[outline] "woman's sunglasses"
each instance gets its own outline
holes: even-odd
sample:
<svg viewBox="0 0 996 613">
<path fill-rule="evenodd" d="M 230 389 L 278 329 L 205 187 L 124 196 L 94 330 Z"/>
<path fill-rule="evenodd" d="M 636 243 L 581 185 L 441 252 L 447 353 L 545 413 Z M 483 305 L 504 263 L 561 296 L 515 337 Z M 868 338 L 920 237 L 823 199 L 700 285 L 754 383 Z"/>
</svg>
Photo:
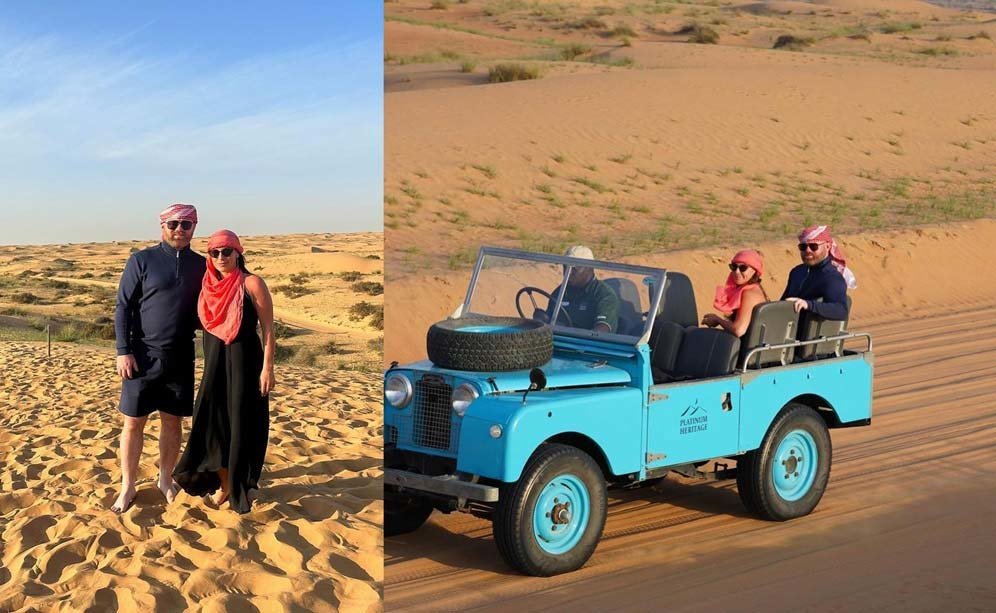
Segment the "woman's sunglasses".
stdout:
<svg viewBox="0 0 996 613">
<path fill-rule="evenodd" d="M 164 223 L 169 230 L 175 230 L 179 225 L 183 230 L 188 231 L 194 226 L 193 222 L 189 220 L 171 220 Z"/>
<path fill-rule="evenodd" d="M 730 271 L 733 272 L 738 271 L 743 274 L 750 268 L 747 264 L 742 264 L 730 263 L 729 266 Z"/>
<path fill-rule="evenodd" d="M 816 243 L 811 242 L 807 243 L 798 243 L 798 249 L 803 252 L 807 250 L 814 252 L 818 251 L 822 243 Z"/>
<path fill-rule="evenodd" d="M 233 253 L 234 249 L 227 247 L 226 248 L 209 250 L 209 254 L 211 258 L 216 259 L 220 256 L 229 257 Z"/>
</svg>

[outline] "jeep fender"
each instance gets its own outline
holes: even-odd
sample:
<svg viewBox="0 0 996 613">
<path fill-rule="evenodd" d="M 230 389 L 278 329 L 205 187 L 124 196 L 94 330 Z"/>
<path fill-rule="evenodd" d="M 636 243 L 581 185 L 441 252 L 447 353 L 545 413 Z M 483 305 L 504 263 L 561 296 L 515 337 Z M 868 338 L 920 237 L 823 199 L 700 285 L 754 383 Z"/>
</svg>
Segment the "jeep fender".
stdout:
<svg viewBox="0 0 996 613">
<path fill-rule="evenodd" d="M 524 405 L 521 393 L 486 396 L 475 400 L 462 420 L 457 470 L 504 482 L 517 482 L 527 461 L 543 442 L 561 433 L 579 433 L 591 439 L 603 452 L 609 471 L 615 475 L 637 472 L 642 469 L 644 404 L 640 389 L 625 387 L 590 387 L 582 389 L 550 390 L 530 393 Z M 496 425 L 501 427 L 501 437 L 494 438 L 490 430 Z"/>
</svg>

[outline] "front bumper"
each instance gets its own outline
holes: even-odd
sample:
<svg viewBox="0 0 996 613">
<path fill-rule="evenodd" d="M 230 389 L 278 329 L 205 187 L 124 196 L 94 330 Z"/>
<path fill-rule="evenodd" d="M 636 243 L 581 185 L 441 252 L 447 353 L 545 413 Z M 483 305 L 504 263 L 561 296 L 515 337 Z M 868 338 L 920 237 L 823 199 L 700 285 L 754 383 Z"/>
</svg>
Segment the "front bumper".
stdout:
<svg viewBox="0 0 996 613">
<path fill-rule="evenodd" d="M 387 468 L 384 473 L 384 483 L 411 490 L 419 490 L 436 494 L 484 502 L 493 503 L 499 501 L 499 491 L 497 487 L 469 481 L 452 474 L 432 476 L 396 469 Z"/>
</svg>

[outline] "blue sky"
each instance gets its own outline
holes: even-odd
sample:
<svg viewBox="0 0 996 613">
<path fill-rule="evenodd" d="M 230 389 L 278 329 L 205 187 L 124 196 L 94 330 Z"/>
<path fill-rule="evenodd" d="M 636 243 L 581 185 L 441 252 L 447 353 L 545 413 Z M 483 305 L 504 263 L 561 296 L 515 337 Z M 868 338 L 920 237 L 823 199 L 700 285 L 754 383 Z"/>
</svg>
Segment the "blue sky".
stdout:
<svg viewBox="0 0 996 613">
<path fill-rule="evenodd" d="M 271 234 L 297 232 L 345 232 L 382 229 L 383 119 L 383 3 L 368 0 L 271 2 L 80 2 L 62 1 L 0 3 L 0 245 L 157 238 L 157 212 L 174 201 L 194 203 L 199 211 L 198 236 L 226 226 L 241 234 Z"/>
</svg>

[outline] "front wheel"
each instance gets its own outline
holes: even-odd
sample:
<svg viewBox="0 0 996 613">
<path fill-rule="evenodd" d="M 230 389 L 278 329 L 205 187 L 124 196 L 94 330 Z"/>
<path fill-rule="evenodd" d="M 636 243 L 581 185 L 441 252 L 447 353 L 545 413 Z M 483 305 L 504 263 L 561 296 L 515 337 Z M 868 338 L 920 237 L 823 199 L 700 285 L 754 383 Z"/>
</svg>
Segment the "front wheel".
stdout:
<svg viewBox="0 0 996 613">
<path fill-rule="evenodd" d="M 433 505 L 417 497 L 400 493 L 390 486 L 385 489 L 384 498 L 385 507 L 384 532 L 386 537 L 394 536 L 413 532 L 422 526 L 429 517 L 434 509 Z"/>
<path fill-rule="evenodd" d="M 817 506 L 823 495 L 829 478 L 832 456 L 831 440 L 825 421 L 810 407 L 794 403 L 786 406 L 774 421 L 757 450 L 749 452 L 740 458 L 737 471 L 738 491 L 747 509 L 766 519 L 780 521 L 791 519 L 809 514 Z"/>
<path fill-rule="evenodd" d="M 558 444 L 547 444 L 528 462 L 518 482 L 503 487 L 494 518 L 494 536 L 500 553 L 509 565 L 528 575 L 549 576 L 576 570 L 585 564 L 592 554 L 602 534 L 607 512 L 607 499 L 604 478 L 600 469 L 591 457 L 576 448 Z"/>
</svg>

